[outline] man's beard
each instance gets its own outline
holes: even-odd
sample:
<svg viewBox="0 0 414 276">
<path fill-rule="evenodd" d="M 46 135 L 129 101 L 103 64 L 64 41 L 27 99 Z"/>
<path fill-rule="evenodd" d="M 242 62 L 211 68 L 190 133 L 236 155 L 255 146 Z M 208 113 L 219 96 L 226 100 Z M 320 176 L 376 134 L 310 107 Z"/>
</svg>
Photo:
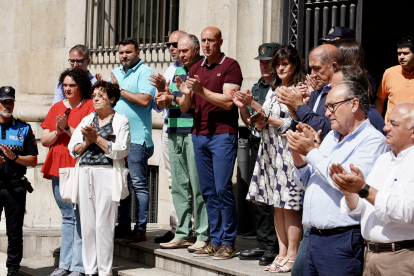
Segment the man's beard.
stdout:
<svg viewBox="0 0 414 276">
<path fill-rule="evenodd" d="M 5 117 L 11 117 L 12 115 L 11 111 L 6 109 L 2 110 L 4 111 L 0 111 L 0 116 Z M 10 112 L 5 112 L 5 111 L 9 111 Z"/>
</svg>

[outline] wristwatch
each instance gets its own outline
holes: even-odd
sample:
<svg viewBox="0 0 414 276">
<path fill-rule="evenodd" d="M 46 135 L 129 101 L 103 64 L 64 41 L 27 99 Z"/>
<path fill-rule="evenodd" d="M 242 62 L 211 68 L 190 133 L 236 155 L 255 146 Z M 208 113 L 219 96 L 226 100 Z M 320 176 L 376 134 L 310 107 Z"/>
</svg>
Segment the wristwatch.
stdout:
<svg viewBox="0 0 414 276">
<path fill-rule="evenodd" d="M 16 161 L 18 157 L 18 155 L 16 154 L 14 159 L 12 159 L 12 161 Z"/>
<path fill-rule="evenodd" d="M 70 127 L 68 124 L 67 127 L 63 130 L 67 131 L 71 128 Z"/>
<path fill-rule="evenodd" d="M 171 105 L 176 105 L 177 104 L 176 101 L 176 97 L 174 94 L 173 99 L 171 103 Z"/>
<path fill-rule="evenodd" d="M 363 189 L 360 190 L 359 193 L 358 192 L 360 198 L 366 198 L 368 196 L 370 187 L 368 184 L 366 184 Z"/>
</svg>

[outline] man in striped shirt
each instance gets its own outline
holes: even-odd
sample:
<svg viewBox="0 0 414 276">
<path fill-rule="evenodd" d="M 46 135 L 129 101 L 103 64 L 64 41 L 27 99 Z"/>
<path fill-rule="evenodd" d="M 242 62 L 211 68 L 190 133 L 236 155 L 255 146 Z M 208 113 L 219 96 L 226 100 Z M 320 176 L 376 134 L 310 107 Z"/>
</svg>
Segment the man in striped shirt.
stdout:
<svg viewBox="0 0 414 276">
<path fill-rule="evenodd" d="M 190 109 L 186 112 L 181 112 L 180 103 L 183 103 L 183 96 L 177 87 L 176 79 L 183 86 L 191 67 L 196 63 L 202 59 L 200 55 L 200 46 L 197 37 L 193 35 L 186 35 L 178 40 L 178 46 L 179 56 L 183 65 L 176 68 L 174 77 L 165 96 L 169 111 L 168 126 L 167 130 L 172 181 L 172 195 L 174 204 L 178 218 L 178 224 L 174 239 L 167 243 L 161 243 L 160 247 L 165 249 L 186 248 L 191 252 L 199 250 L 205 246 L 207 241 L 210 239 L 208 218 L 204 201 L 201 193 L 195 161 L 192 139 L 192 132 L 194 124 L 194 109 Z M 191 216 L 194 212 L 194 226 L 197 237 L 197 242 L 193 244 L 191 228 L 192 229 Z M 161 104 L 164 102 L 160 100 L 157 104 Z"/>
</svg>

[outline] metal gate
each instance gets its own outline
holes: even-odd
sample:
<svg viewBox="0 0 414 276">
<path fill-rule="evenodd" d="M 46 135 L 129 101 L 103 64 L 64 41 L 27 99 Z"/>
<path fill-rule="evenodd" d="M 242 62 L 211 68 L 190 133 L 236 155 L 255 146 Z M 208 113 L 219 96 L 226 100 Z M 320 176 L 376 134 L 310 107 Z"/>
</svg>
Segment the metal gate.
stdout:
<svg viewBox="0 0 414 276">
<path fill-rule="evenodd" d="M 282 0 L 281 39 L 282 45 L 290 45 L 297 48 L 299 52 L 308 66 L 308 55 L 310 50 L 318 45 L 318 40 L 327 35 L 332 26 L 341 26 L 350 28 L 355 30 L 357 40 L 361 42 L 362 26 L 362 18 L 363 0 Z"/>
</svg>

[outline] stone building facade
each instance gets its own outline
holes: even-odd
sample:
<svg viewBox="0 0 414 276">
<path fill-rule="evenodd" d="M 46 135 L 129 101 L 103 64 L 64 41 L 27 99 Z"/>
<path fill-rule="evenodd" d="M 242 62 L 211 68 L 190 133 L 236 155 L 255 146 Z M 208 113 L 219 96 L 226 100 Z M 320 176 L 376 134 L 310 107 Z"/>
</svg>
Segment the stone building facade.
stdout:
<svg viewBox="0 0 414 276">
<path fill-rule="evenodd" d="M 60 227 L 61 215 L 53 197 L 50 181 L 43 178 L 40 170 L 48 151 L 40 142 L 41 129 L 39 125 L 44 119 L 52 104 L 54 89 L 60 73 L 69 66 L 67 59 L 69 49 L 76 44 L 85 44 L 85 0 L 0 0 L 0 86 L 13 86 L 17 92 L 14 115 L 30 123 L 36 135 L 39 151 L 39 163 L 37 167 L 28 170 L 28 177 L 36 190 L 27 197 L 27 213 L 24 226 L 29 227 Z M 258 47 L 261 43 L 279 41 L 279 29 L 281 0 L 180 0 L 179 5 L 179 28 L 200 38 L 201 31 L 208 26 L 216 26 L 222 30 L 224 42 L 222 49 L 228 56 L 238 60 L 241 66 L 244 79 L 242 89 L 250 88 L 260 77 L 259 64 L 254 58 L 257 54 Z M 170 199 L 165 171 L 161 153 L 161 132 L 162 122 L 161 115 L 153 112 L 153 127 L 152 136 L 155 146 L 155 152 L 149 161 L 150 165 L 159 166 L 158 189 L 158 223 L 169 224 Z M 148 51 L 141 55 L 142 60 L 157 73 L 163 73 L 171 63 L 168 51 L 158 53 Z M 89 69 L 92 74 L 100 73 L 107 79 L 111 70 L 120 65 L 116 54 L 111 57 L 101 57 L 92 55 L 92 63 Z M 0 229 L 4 227 L 4 219 L 1 220 Z"/>
</svg>

